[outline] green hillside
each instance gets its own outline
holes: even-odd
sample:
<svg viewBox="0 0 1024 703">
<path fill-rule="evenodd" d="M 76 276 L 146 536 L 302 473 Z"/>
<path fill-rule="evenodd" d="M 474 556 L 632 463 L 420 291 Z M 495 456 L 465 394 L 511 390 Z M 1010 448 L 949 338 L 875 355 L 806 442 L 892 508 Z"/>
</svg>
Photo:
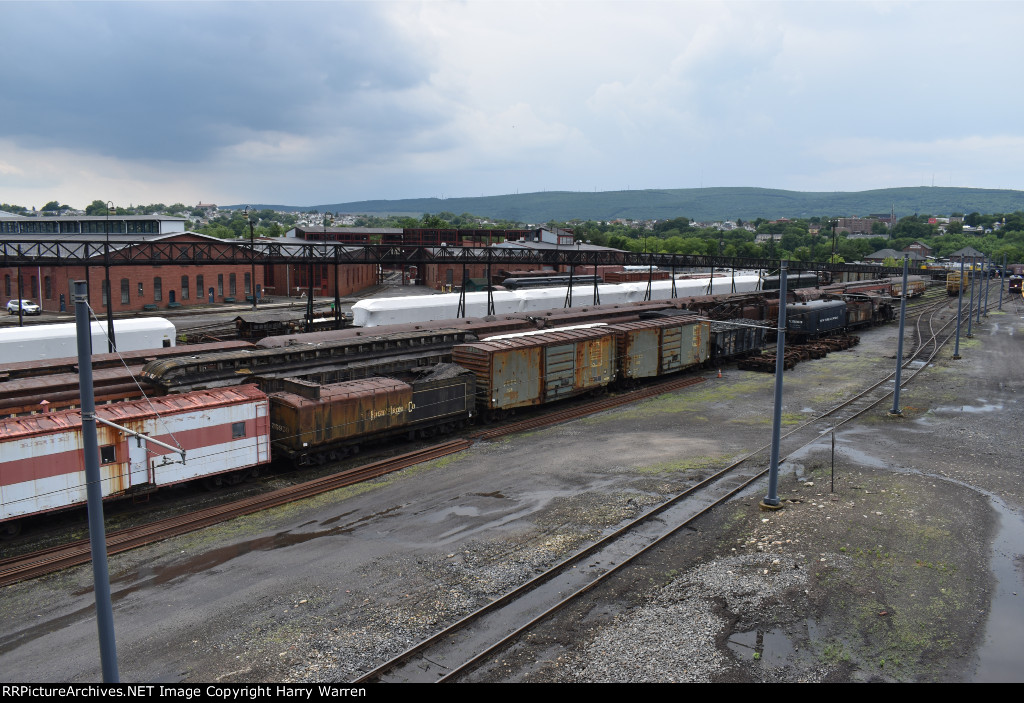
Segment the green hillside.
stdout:
<svg viewBox="0 0 1024 703">
<path fill-rule="evenodd" d="M 1024 191 L 944 187 L 892 188 L 858 192 L 803 192 L 761 188 L 729 188 L 612 191 L 608 192 L 545 192 L 508 195 L 443 199 L 431 198 L 350 202 L 305 206 L 258 205 L 254 207 L 290 211 L 312 210 L 364 214 L 407 214 L 415 216 L 441 212 L 466 213 L 520 222 L 539 223 L 548 221 L 634 219 L 668 219 L 684 216 L 699 222 L 741 218 L 748 221 L 760 217 L 769 219 L 820 216 L 861 216 L 895 210 L 897 217 L 915 214 L 947 215 L 953 212 L 1011 212 L 1024 209 Z"/>
</svg>

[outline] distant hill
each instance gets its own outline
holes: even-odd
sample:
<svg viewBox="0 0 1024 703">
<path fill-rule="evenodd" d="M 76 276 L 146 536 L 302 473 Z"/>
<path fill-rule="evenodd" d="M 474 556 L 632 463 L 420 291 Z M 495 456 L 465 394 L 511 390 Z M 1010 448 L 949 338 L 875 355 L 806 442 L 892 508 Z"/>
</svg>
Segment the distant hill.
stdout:
<svg viewBox="0 0 1024 703">
<path fill-rule="evenodd" d="M 441 199 L 433 198 L 364 201 L 304 206 L 291 206 L 260 204 L 253 207 L 295 212 L 312 210 L 358 214 L 419 216 L 447 211 L 529 223 L 570 220 L 667 219 L 684 216 L 696 221 L 712 221 L 741 218 L 751 220 L 761 217 L 769 219 L 820 216 L 859 216 L 889 212 L 894 206 L 897 217 L 924 213 L 942 216 L 955 212 L 1003 213 L 1024 210 L 1024 191 L 949 187 L 922 187 L 894 188 L 857 192 L 805 192 L 760 188 L 724 187 L 720 188 L 587 192 L 568 192 L 558 191 L 492 196 Z"/>
</svg>

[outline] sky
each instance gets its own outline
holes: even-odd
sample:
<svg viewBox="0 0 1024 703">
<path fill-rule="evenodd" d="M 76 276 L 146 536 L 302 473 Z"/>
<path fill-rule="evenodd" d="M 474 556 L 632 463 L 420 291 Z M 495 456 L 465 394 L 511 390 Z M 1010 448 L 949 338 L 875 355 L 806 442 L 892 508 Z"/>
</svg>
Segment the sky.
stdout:
<svg viewBox="0 0 1024 703">
<path fill-rule="evenodd" d="M 0 47 L 0 201 L 37 208 L 53 199 L 79 209 L 96 199 L 121 205 L 157 203 L 280 204 L 303 206 L 375 199 L 465 197 L 551 190 L 583 191 L 748 186 L 809 191 L 850 191 L 921 185 L 1024 189 L 1024 93 L 1019 76 L 1024 63 L 1024 2 L 643 2 L 442 0 L 421 2 L 0 2 L 5 38 Z"/>
</svg>

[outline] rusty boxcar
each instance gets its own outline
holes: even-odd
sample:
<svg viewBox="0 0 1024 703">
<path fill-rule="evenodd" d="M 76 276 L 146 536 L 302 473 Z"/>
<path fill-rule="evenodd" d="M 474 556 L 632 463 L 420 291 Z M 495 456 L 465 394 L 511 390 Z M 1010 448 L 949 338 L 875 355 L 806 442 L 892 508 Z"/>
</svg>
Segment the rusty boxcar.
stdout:
<svg viewBox="0 0 1024 703">
<path fill-rule="evenodd" d="M 453 361 L 475 373 L 477 381 L 477 401 L 487 421 L 509 410 L 551 402 L 608 386 L 615 376 L 615 332 L 604 325 L 577 329 L 507 335 L 476 343 L 456 345 L 453 349 Z"/>
<path fill-rule="evenodd" d="M 666 375 L 704 363 L 709 357 L 710 322 L 688 315 L 671 316 L 625 323 L 611 326 L 617 337 L 617 358 L 619 374 L 624 381 Z"/>
<path fill-rule="evenodd" d="M 270 394 L 271 422 L 274 449 L 297 465 L 322 464 L 358 451 L 360 443 L 397 435 L 426 436 L 455 429 L 473 417 L 475 401 L 475 376 L 468 371 L 452 364 L 441 364 L 420 374 L 411 373 L 401 378 L 376 377 L 325 385 L 290 379 L 283 390 Z"/>
<path fill-rule="evenodd" d="M 925 281 L 918 277 L 909 278 L 907 285 L 908 297 L 916 297 L 924 295 L 927 285 Z M 900 279 L 893 282 L 890 287 L 890 296 L 897 298 L 902 297 L 902 280 Z"/>
</svg>

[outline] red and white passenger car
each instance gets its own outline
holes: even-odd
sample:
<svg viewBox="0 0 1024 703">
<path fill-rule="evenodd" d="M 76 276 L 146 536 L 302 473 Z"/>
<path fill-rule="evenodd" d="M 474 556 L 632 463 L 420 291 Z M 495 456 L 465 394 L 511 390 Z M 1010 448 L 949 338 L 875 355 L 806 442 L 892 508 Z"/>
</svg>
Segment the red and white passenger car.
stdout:
<svg viewBox="0 0 1024 703">
<path fill-rule="evenodd" d="M 206 477 L 240 476 L 271 460 L 267 396 L 253 385 L 201 391 L 97 407 L 97 416 L 186 451 L 184 457 L 156 444 L 102 424 L 97 424 L 103 497 L 112 497 L 148 492 L 162 486 Z M 85 503 L 86 489 L 80 409 L 0 419 L 0 524 L 0 531 L 16 532 L 12 519 Z"/>
</svg>

